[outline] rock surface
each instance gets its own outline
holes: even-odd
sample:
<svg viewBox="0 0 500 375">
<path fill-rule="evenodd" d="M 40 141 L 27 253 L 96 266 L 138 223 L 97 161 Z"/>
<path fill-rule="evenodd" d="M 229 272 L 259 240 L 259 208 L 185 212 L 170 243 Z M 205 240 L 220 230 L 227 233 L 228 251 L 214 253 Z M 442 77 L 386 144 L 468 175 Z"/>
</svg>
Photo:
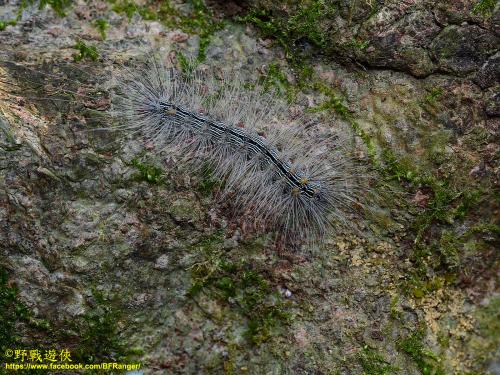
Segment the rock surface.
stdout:
<svg viewBox="0 0 500 375">
<path fill-rule="evenodd" d="M 334 9 L 300 8 L 295 1 L 281 6 L 263 0 L 254 3 L 268 13 L 259 21 L 277 20 L 294 46 L 279 45 L 279 31 L 270 39 L 263 24 L 226 19 L 220 28 L 211 20 L 247 14 L 252 8 L 216 3 L 210 8 L 175 1 L 171 7 L 126 7 L 134 3 L 75 2 L 62 17 L 49 8 L 26 7 L 16 25 L 7 25 L 0 35 L 1 57 L 0 82 L 0 263 L 9 275 L 2 291 L 17 286 L 19 303 L 26 307 L 29 317 L 10 315 L 9 304 L 1 304 L 19 337 L 3 339 L 2 348 L 69 349 L 77 362 L 141 362 L 143 374 L 393 374 L 497 373 L 499 304 L 496 280 L 498 229 L 493 220 L 498 211 L 492 197 L 498 186 L 498 59 L 498 4 L 488 16 L 473 12 L 476 1 L 336 1 Z M 205 44 L 205 64 L 215 68 L 233 67 L 250 81 L 265 80 L 292 94 L 299 108 L 332 105 L 332 126 L 344 125 L 358 133 L 357 150 L 369 164 L 368 155 L 374 154 L 376 181 L 373 192 L 380 197 L 352 228 L 330 234 L 318 249 L 279 253 L 266 234 L 246 234 L 244 224 L 228 217 L 229 209 L 213 198 L 214 181 L 178 167 L 172 157 L 152 158 L 142 142 L 99 129 L 106 125 L 114 65 L 154 50 L 174 56 L 196 56 Z M 306 61 L 313 87 L 300 82 L 301 71 L 289 56 L 292 50 L 308 51 L 320 46 L 325 56 L 313 54 Z M 7 2 L 0 9 L 0 19 L 15 19 L 20 4 Z M 91 50 L 75 48 L 79 40 L 98 49 L 99 59 L 91 62 Z M 311 29 L 305 20 L 316 16 L 317 28 Z M 98 19 L 106 20 L 106 27 L 98 28 Z"/>
</svg>

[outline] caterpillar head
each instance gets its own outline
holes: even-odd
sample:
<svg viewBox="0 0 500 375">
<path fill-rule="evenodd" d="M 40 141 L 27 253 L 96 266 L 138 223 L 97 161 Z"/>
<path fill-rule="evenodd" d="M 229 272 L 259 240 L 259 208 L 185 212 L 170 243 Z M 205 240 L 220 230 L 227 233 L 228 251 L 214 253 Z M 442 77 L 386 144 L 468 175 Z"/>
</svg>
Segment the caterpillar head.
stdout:
<svg viewBox="0 0 500 375">
<path fill-rule="evenodd" d="M 307 182 L 307 183 L 303 185 L 302 189 L 303 193 L 304 194 L 311 199 L 320 200 L 323 198 L 324 194 L 322 185 L 318 182 Z"/>
<path fill-rule="evenodd" d="M 292 188 L 292 195 L 299 196 L 304 196 L 308 198 L 317 200 L 321 200 L 323 195 L 322 187 L 321 182 L 311 181 L 305 176 L 301 176 L 298 180 L 299 186 Z"/>
</svg>

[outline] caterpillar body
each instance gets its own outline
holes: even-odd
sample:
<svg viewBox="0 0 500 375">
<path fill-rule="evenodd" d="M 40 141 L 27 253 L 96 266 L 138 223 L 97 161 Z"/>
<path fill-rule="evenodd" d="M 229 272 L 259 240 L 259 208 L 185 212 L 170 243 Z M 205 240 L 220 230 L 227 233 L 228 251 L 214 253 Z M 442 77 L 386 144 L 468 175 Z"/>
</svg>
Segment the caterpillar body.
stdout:
<svg viewBox="0 0 500 375">
<path fill-rule="evenodd" d="M 140 76 L 135 71 L 123 75 L 118 86 L 127 89 L 116 96 L 117 112 L 125 129 L 140 134 L 156 145 L 155 150 L 177 150 L 192 167 L 208 161 L 216 176 L 225 181 L 223 196 L 231 195 L 234 205 L 252 221 L 263 223 L 267 229 L 278 232 L 282 239 L 293 242 L 316 241 L 336 222 L 345 222 L 347 212 L 357 197 L 357 181 L 356 170 L 347 152 L 346 138 L 332 128 L 307 125 L 305 115 L 294 114 L 288 105 L 272 94 L 256 88 L 252 91 L 245 89 L 242 79 L 229 75 L 218 79 L 205 71 L 196 71 L 187 76 L 174 68 L 168 68 L 156 58 L 151 58 Z"/>
<path fill-rule="evenodd" d="M 216 122 L 208 118 L 200 116 L 174 104 L 159 101 L 159 112 L 164 114 L 168 117 L 173 117 L 172 122 L 179 124 L 183 123 L 190 127 L 195 131 L 208 131 L 211 137 L 218 139 L 226 138 L 227 143 L 236 149 L 247 148 L 247 158 L 257 157 L 261 157 L 261 167 L 264 168 L 269 164 L 273 166 L 276 171 L 277 177 L 283 177 L 291 189 L 291 192 L 297 195 L 304 195 L 310 198 L 314 198 L 321 199 L 320 192 L 321 192 L 319 183 L 310 182 L 306 176 L 299 172 L 294 172 L 289 162 L 280 160 L 276 149 L 271 145 L 265 142 L 262 136 L 256 136 L 232 126 L 228 126 L 221 122 Z M 173 126 L 167 125 L 163 124 L 163 126 Z"/>
</svg>

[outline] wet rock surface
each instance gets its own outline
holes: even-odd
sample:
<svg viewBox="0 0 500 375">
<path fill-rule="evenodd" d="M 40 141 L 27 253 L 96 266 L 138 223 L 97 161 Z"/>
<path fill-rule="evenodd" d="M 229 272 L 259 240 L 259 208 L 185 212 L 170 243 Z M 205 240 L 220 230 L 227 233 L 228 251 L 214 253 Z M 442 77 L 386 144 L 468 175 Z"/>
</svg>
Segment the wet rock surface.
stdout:
<svg viewBox="0 0 500 375">
<path fill-rule="evenodd" d="M 115 62 L 120 64 L 153 50 L 166 54 L 196 56 L 211 22 L 199 29 L 182 26 L 183 15 L 193 16 L 193 4 L 177 2 L 156 20 L 141 8 L 121 9 L 109 2 L 77 2 L 60 17 L 50 8 L 27 7 L 18 23 L 0 31 L 1 58 L 0 87 L 0 263 L 8 275 L 2 291 L 17 286 L 19 300 L 30 318 L 4 311 L 18 336 L 0 343 L 11 348 L 69 348 L 80 362 L 141 361 L 144 374 L 286 374 L 495 373 L 498 350 L 498 302 L 496 279 L 498 233 L 493 219 L 498 212 L 492 197 L 498 186 L 498 6 L 487 16 L 473 12 L 476 2 L 376 1 L 335 2 L 335 8 L 306 11 L 317 17 L 318 30 L 307 28 L 306 18 L 295 3 L 278 7 L 272 1 L 256 3 L 269 13 L 262 20 L 276 19 L 288 26 L 296 47 L 306 51 L 315 41 L 324 47 L 325 55 L 308 57 L 309 80 L 322 82 L 314 87 L 301 84 L 299 68 L 286 58 L 289 52 L 253 24 L 226 19 L 223 26 L 212 28 L 203 64 L 217 69 L 231 65 L 252 82 L 262 79 L 295 94 L 295 106 L 313 109 L 330 102 L 332 127 L 342 125 L 366 136 L 355 137 L 356 149 L 368 165 L 370 153 L 384 168 L 375 169 L 375 202 L 353 226 L 328 236 L 319 247 L 295 252 L 277 249 L 267 234 L 246 233 L 244 221 L 230 216 L 230 209 L 216 200 L 216 182 L 178 166 L 174 156 L 152 157 L 140 141 L 101 129 L 106 123 Z M 210 4 L 216 15 L 204 8 L 204 19 L 248 14 L 252 6 Z M 15 19 L 20 4 L 6 2 L 0 9 L 2 19 Z M 96 47 L 100 57 L 93 62 L 87 50 L 74 48 L 79 40 Z M 96 26 L 96 19 L 106 19 L 105 40 Z"/>
</svg>

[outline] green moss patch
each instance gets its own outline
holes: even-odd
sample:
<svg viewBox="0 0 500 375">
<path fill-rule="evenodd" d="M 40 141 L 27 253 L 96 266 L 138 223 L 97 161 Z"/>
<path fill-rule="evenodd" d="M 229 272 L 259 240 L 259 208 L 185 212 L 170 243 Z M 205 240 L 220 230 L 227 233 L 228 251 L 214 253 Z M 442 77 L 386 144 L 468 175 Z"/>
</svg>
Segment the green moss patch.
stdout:
<svg viewBox="0 0 500 375">
<path fill-rule="evenodd" d="M 72 5 L 73 1 L 71 0 L 39 0 L 39 9 L 41 10 L 48 6 L 60 17 L 64 17 L 66 14 L 66 10 Z M 20 6 L 19 13 L 29 5 L 33 5 L 36 3 L 35 0 L 22 0 Z"/>
<path fill-rule="evenodd" d="M 181 9 L 170 2 L 159 2 L 149 1 L 142 5 L 138 5 L 136 2 L 128 0 L 115 0 L 110 2 L 113 4 L 113 10 L 118 13 L 126 14 L 129 19 L 136 13 L 146 20 L 157 20 L 172 29 L 180 29 L 189 34 L 197 34 L 200 38 L 199 48 L 197 58 L 197 62 L 201 62 L 205 60 L 206 56 L 206 51 L 214 33 L 222 28 L 224 24 L 221 20 L 216 19 L 210 8 L 206 6 L 205 1 L 201 0 L 191 0 L 186 2 L 190 7 Z"/>
<path fill-rule="evenodd" d="M 481 0 L 476 3 L 472 9 L 471 13 L 474 14 L 479 14 L 483 16 L 487 17 L 491 16 L 494 10 L 497 3 L 497 1 L 495 0 Z"/>
<path fill-rule="evenodd" d="M 104 41 L 106 38 L 106 30 L 107 30 L 109 26 L 108 22 L 104 19 L 98 19 L 94 21 L 94 25 L 99 32 L 101 36 L 101 37 Z"/>
<path fill-rule="evenodd" d="M 17 24 L 17 20 L 15 19 L 11 20 L 4 20 L 0 21 L 0 31 L 4 31 L 7 26 L 15 26 Z"/>
<path fill-rule="evenodd" d="M 336 11 L 335 7 L 325 1 L 317 0 L 300 2 L 294 6 L 294 10 L 288 14 L 282 14 L 273 9 L 258 8 L 254 8 L 247 14 L 239 19 L 240 21 L 252 23 L 260 29 L 264 36 L 274 38 L 285 50 L 288 54 L 292 53 L 301 42 L 307 42 L 318 48 L 326 48 L 326 31 L 321 26 L 324 22 L 332 17 Z"/>
<path fill-rule="evenodd" d="M 154 165 L 148 164 L 141 162 L 138 158 L 134 158 L 130 163 L 130 165 L 136 168 L 139 171 L 132 176 L 137 181 L 145 181 L 151 184 L 159 184 L 164 182 L 164 173 L 161 168 Z"/>
<path fill-rule="evenodd" d="M 366 375 L 387 375 L 391 374 L 398 373 L 399 368 L 390 364 L 383 356 L 374 349 L 368 346 L 364 346 L 362 350 L 358 356 L 358 359 Z"/>
<path fill-rule="evenodd" d="M 120 337 L 118 325 L 123 318 L 121 311 L 115 307 L 116 301 L 108 301 L 101 292 L 94 290 L 93 295 L 92 308 L 77 321 L 68 323 L 70 328 L 77 333 L 77 345 L 73 352 L 75 359 L 84 363 L 96 363 L 110 361 L 124 361 L 132 354 L 137 354 L 128 348 Z"/>
<path fill-rule="evenodd" d="M 99 56 L 96 46 L 89 46 L 84 43 L 82 40 L 78 41 L 77 42 L 73 48 L 79 51 L 79 53 L 73 55 L 75 62 L 78 62 L 85 59 L 89 59 L 93 61 L 97 60 Z"/>
<path fill-rule="evenodd" d="M 251 343 L 258 345 L 281 333 L 285 326 L 289 324 L 291 317 L 287 307 L 287 303 L 278 291 L 274 289 L 261 270 L 255 269 L 253 264 L 245 260 L 233 261 L 224 256 L 220 247 L 223 241 L 222 233 L 217 233 L 202 241 L 198 246 L 205 259 L 191 267 L 191 272 L 193 283 L 188 292 L 189 297 L 194 298 L 201 293 L 205 294 L 222 302 L 246 319 L 246 329 L 244 335 Z"/>
<path fill-rule="evenodd" d="M 398 349 L 408 355 L 413 361 L 422 374 L 423 375 L 445 375 L 445 373 L 440 362 L 440 358 L 435 354 L 424 346 L 422 342 L 424 335 L 423 328 L 414 332 L 408 336 L 399 340 L 397 344 Z"/>
</svg>

